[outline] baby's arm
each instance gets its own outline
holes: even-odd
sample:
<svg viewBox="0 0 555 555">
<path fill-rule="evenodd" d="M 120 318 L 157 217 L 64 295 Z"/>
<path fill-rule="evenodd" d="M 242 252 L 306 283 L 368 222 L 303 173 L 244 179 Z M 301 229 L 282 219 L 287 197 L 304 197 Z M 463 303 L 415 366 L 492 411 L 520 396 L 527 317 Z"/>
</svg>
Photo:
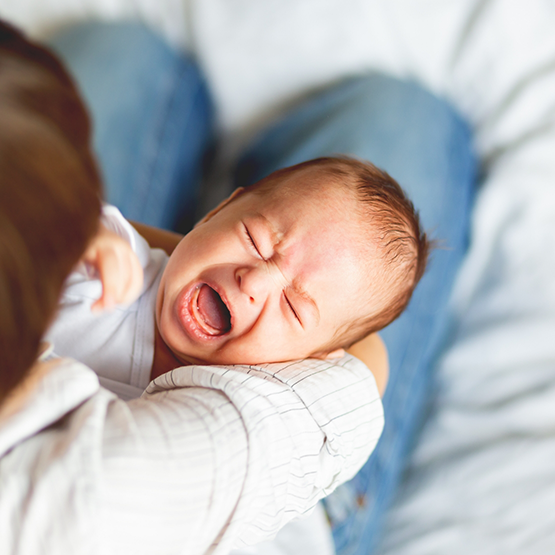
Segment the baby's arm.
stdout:
<svg viewBox="0 0 555 555">
<path fill-rule="evenodd" d="M 387 350 L 382 340 L 377 333 L 373 333 L 350 347 L 347 352 L 361 360 L 373 373 L 379 391 L 382 398 L 385 391 L 388 379 L 389 369 Z"/>
<path fill-rule="evenodd" d="M 107 228 L 101 222 L 98 232 L 87 248 L 82 258 L 82 262 L 95 272 L 102 283 L 102 296 L 92 304 L 91 308 L 93 312 L 112 309 L 116 304 L 128 304 L 137 299 L 141 292 L 143 283 L 143 270 L 138 257 L 126 240 Z"/>
</svg>

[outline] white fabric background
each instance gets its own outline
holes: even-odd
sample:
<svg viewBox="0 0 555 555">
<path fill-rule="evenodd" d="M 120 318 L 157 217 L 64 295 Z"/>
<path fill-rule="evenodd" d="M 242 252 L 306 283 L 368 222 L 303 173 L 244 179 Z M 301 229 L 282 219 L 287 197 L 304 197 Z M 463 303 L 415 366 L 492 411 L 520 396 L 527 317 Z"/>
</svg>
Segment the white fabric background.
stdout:
<svg viewBox="0 0 555 555">
<path fill-rule="evenodd" d="M 392 555 L 492 553 L 543 554 L 555 552 L 555 463 L 555 103 L 555 3 L 545 0 L 249 0 L 0 0 L 0 14 L 40 35 L 69 20 L 97 17 L 107 18 L 134 17 L 148 22 L 177 44 L 194 52 L 206 73 L 218 106 L 220 123 L 231 153 L 253 132 L 291 102 L 312 89 L 348 75 L 376 69 L 417 80 L 454 103 L 473 125 L 484 176 L 473 217 L 472 244 L 452 298 L 458 326 L 439 369 L 439 384 L 434 407 L 414 455 L 405 485 L 390 517 L 382 553 Z"/>
</svg>

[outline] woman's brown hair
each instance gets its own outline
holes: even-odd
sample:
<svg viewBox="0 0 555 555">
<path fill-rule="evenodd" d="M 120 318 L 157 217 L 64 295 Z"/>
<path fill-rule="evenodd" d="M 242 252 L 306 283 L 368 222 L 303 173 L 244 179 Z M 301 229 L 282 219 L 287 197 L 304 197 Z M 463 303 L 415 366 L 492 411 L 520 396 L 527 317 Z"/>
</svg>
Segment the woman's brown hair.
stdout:
<svg viewBox="0 0 555 555">
<path fill-rule="evenodd" d="M 76 88 L 63 66 L 49 50 L 27 40 L 19 31 L 0 21 L 0 404 L 24 378 L 36 358 L 41 338 L 54 315 L 64 281 L 96 231 L 100 212 L 100 179 L 90 147 L 90 121 Z"/>
</svg>

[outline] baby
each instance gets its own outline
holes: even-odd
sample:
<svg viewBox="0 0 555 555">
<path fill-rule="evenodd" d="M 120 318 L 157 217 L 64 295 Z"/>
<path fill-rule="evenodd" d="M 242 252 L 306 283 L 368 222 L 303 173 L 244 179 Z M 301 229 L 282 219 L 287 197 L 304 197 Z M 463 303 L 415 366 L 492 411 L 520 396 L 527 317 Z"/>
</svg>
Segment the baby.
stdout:
<svg viewBox="0 0 555 555">
<path fill-rule="evenodd" d="M 105 209 L 104 224 L 83 258 L 89 272 L 79 271 L 70 278 L 62 301 L 61 312 L 47 336 L 55 345 L 57 354 L 77 358 L 97 371 L 104 378 L 144 388 L 152 378 L 185 364 L 249 364 L 342 356 L 343 349 L 392 322 L 403 310 L 424 271 L 429 246 L 411 202 L 392 178 L 371 164 L 345 157 L 317 159 L 278 171 L 248 188 L 238 190 L 202 220 L 177 246 L 169 258 L 162 251 L 151 248 L 112 206 Z M 94 313 L 107 308 L 113 309 L 100 315 Z"/>
</svg>

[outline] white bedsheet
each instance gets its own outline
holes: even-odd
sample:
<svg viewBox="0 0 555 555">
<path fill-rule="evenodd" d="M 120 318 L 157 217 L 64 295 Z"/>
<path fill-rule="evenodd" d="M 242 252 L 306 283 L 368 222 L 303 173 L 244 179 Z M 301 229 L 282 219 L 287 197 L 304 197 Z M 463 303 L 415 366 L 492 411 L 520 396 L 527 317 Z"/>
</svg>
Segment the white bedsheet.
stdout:
<svg viewBox="0 0 555 555">
<path fill-rule="evenodd" d="M 382 553 L 390 555 L 447 554 L 547 554 L 555 551 L 555 358 L 555 3 L 543 0 L 245 0 L 0 0 L 0 13 L 40 35 L 60 23 L 71 19 L 135 17 L 148 22 L 182 47 L 191 49 L 202 63 L 217 103 L 222 130 L 227 134 L 230 152 L 236 150 L 243 140 L 291 101 L 313 88 L 348 75 L 376 69 L 416 79 L 439 94 L 449 98 L 472 123 L 483 168 L 483 182 L 477 198 L 472 231 L 472 244 L 452 297 L 458 326 L 440 366 L 434 406 L 412 460 L 408 477 L 388 521 Z"/>
</svg>

